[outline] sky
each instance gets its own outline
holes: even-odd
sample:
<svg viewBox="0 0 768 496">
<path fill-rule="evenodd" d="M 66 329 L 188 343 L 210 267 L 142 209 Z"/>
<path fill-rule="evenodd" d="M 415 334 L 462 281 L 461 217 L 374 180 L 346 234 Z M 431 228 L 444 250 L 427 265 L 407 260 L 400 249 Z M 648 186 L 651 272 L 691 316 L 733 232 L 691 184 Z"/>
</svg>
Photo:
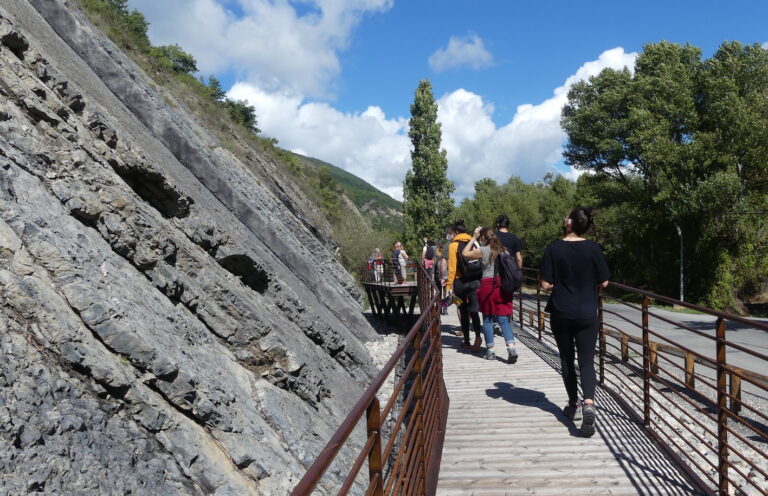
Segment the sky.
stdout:
<svg viewBox="0 0 768 496">
<path fill-rule="evenodd" d="M 149 35 L 153 45 L 178 44 L 196 58 L 200 77 L 217 76 L 232 99 L 245 99 L 255 107 L 261 135 L 276 138 L 281 147 L 334 164 L 362 178 L 397 199 L 402 199 L 402 183 L 411 163 L 408 121 L 416 87 L 425 78 L 431 82 L 442 129 L 442 146 L 448 153 L 448 178 L 456 184 L 455 201 L 473 195 L 475 181 L 488 177 L 503 183 L 512 175 L 534 183 L 550 171 L 574 178 L 579 173 L 563 163 L 562 151 L 566 138 L 558 123 L 570 86 L 607 68 L 631 67 L 646 43 L 664 40 L 698 46 L 708 58 L 723 41 L 768 44 L 768 1 L 648 0 L 644 2 L 480 0 L 129 0 L 129 5 L 143 13 L 149 22 Z"/>
</svg>

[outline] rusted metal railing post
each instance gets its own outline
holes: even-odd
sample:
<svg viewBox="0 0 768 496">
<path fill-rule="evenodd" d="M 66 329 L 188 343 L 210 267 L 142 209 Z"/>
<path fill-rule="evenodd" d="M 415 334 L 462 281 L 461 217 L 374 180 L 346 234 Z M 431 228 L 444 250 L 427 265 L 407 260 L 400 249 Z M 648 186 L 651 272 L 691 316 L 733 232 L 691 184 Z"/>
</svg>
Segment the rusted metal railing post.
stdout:
<svg viewBox="0 0 768 496">
<path fill-rule="evenodd" d="M 727 412 L 727 372 L 725 368 L 726 362 L 726 350 L 725 335 L 726 327 L 724 319 L 718 316 L 716 327 L 716 350 L 717 372 L 717 392 L 718 414 L 718 462 L 719 490 L 721 495 L 725 495 L 729 494 L 728 489 L 729 484 L 728 477 L 728 457 Z"/>
<path fill-rule="evenodd" d="M 375 398 L 367 410 L 367 429 L 368 437 L 375 436 L 375 440 L 368 457 L 369 475 L 369 487 L 373 490 L 369 493 L 373 496 L 383 496 L 383 473 L 382 452 L 380 428 L 381 428 L 380 413 L 380 406 L 378 398 Z"/>
<path fill-rule="evenodd" d="M 598 360 L 599 364 L 599 384 L 605 384 L 605 365 L 606 343 L 604 328 L 604 314 L 603 310 L 604 298 L 604 289 L 601 285 L 599 289 L 598 308 L 599 330 L 599 356 Z"/>
<path fill-rule="evenodd" d="M 543 322 L 541 308 L 541 281 L 540 274 L 537 270 L 537 311 L 538 323 L 537 321 L 538 327 L 538 340 L 540 341 L 542 340 Z"/>
<path fill-rule="evenodd" d="M 643 353 L 643 422 L 645 426 L 650 425 L 650 354 L 649 331 L 649 318 L 648 309 L 650 300 L 647 296 L 643 296 L 642 303 L 642 331 Z"/>
</svg>

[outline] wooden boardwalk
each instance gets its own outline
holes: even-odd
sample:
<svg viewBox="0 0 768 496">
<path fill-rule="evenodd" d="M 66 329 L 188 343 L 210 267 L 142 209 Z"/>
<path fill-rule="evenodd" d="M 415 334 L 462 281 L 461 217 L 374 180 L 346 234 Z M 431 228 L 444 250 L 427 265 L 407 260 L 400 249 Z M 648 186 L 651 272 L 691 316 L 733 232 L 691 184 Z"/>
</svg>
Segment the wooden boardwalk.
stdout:
<svg viewBox="0 0 768 496">
<path fill-rule="evenodd" d="M 486 361 L 482 355 L 457 350 L 462 339 L 449 332 L 458 324 L 453 306 L 449 316 L 443 316 L 444 376 L 450 400 L 450 404 L 437 495 L 444 495 L 612 495 L 699 495 L 687 480 L 642 431 L 603 390 L 597 392 L 598 417 L 596 434 L 591 438 L 578 437 L 578 426 L 564 417 L 561 411 L 567 400 L 559 369 L 558 354 L 524 333 L 518 338 L 519 361 L 513 365 L 507 364 L 503 338 L 496 336 L 497 361 Z"/>
</svg>

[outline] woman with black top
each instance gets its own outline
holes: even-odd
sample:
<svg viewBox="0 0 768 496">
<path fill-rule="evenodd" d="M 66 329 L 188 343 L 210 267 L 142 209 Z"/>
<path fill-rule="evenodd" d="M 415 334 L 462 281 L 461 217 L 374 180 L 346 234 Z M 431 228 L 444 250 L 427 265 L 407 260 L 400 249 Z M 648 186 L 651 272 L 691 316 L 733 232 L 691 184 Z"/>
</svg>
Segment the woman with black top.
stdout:
<svg viewBox="0 0 768 496">
<path fill-rule="evenodd" d="M 540 274 L 542 288 L 551 292 L 546 308 L 551 316 L 551 326 L 560 354 L 563 378 L 569 401 L 562 413 L 574 420 L 583 419 L 579 431 L 587 438 L 594 434 L 596 413 L 594 399 L 596 379 L 593 360 L 599 327 L 597 311 L 599 286 L 607 286 L 610 273 L 599 244 L 581 237 L 592 226 L 593 214 L 590 208 L 576 207 L 564 220 L 564 238 L 548 245 L 544 253 Z M 578 401 L 577 377 L 574 365 L 574 357 L 577 355 L 584 403 L 580 407 Z"/>
</svg>

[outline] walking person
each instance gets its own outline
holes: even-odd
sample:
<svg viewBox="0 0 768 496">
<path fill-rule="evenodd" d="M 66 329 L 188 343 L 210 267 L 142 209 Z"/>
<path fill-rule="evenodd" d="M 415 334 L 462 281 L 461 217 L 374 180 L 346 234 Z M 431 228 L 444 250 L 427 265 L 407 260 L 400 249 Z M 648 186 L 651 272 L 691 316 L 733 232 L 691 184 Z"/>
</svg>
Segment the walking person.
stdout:
<svg viewBox="0 0 768 496">
<path fill-rule="evenodd" d="M 448 277 L 446 283 L 446 290 L 450 295 L 451 291 L 461 301 L 458 307 L 459 316 L 463 338 L 462 348 L 470 347 L 470 337 L 469 329 L 471 321 L 475 336 L 475 340 L 471 347 L 473 353 L 479 352 L 482 344 L 480 317 L 479 316 L 479 305 L 477 297 L 477 292 L 480 286 L 480 274 L 476 276 L 463 273 L 459 261 L 460 256 L 465 244 L 471 241 L 472 237 L 467 234 L 463 218 L 455 221 L 451 229 L 454 234 L 448 248 Z"/>
<path fill-rule="evenodd" d="M 584 437 L 591 437 L 595 431 L 596 410 L 594 404 L 596 380 L 594 361 L 595 347 L 599 329 L 597 310 L 598 304 L 598 286 L 607 287 L 610 273 L 600 246 L 596 243 L 582 237 L 593 224 L 593 213 L 591 208 L 576 207 L 568 215 L 563 222 L 564 238 L 548 245 L 545 250 L 540 270 L 541 288 L 552 291 L 545 310 L 551 314 L 551 326 L 560 355 L 563 380 L 568 396 L 568 403 L 563 410 L 566 417 L 576 420 L 583 419 L 579 430 Z M 577 375 L 574 366 L 574 357 L 577 357 L 583 398 L 583 404 L 578 403 Z"/>
<path fill-rule="evenodd" d="M 510 220 L 507 214 L 500 214 L 496 219 L 495 223 L 496 229 L 495 234 L 508 253 L 515 257 L 519 268 L 523 268 L 522 261 L 522 243 L 519 237 L 509 231 Z M 513 326 L 515 328 L 519 330 L 519 324 L 515 321 L 510 313 L 509 319 Z M 497 324 L 493 324 L 495 329 L 499 327 Z"/>
<path fill-rule="evenodd" d="M 422 251 L 422 263 L 428 275 L 430 280 L 434 277 L 436 256 L 437 248 L 435 240 L 428 240 L 428 238 L 424 238 L 424 245 Z"/>
<path fill-rule="evenodd" d="M 482 259 L 483 270 L 480 288 L 478 294 L 479 308 L 483 315 L 483 328 L 486 345 L 486 359 L 495 360 L 496 356 L 495 352 L 493 323 L 497 323 L 501 328 L 505 341 L 507 351 L 508 363 L 513 364 L 517 362 L 518 356 L 515 345 L 515 338 L 509 317 L 513 312 L 513 294 L 502 290 L 498 266 L 499 256 L 506 250 L 490 227 L 478 227 L 474 230 L 472 241 L 466 245 L 463 251 L 463 256 L 468 259 Z M 472 247 L 476 238 L 479 242 L 479 248 Z"/>
</svg>

